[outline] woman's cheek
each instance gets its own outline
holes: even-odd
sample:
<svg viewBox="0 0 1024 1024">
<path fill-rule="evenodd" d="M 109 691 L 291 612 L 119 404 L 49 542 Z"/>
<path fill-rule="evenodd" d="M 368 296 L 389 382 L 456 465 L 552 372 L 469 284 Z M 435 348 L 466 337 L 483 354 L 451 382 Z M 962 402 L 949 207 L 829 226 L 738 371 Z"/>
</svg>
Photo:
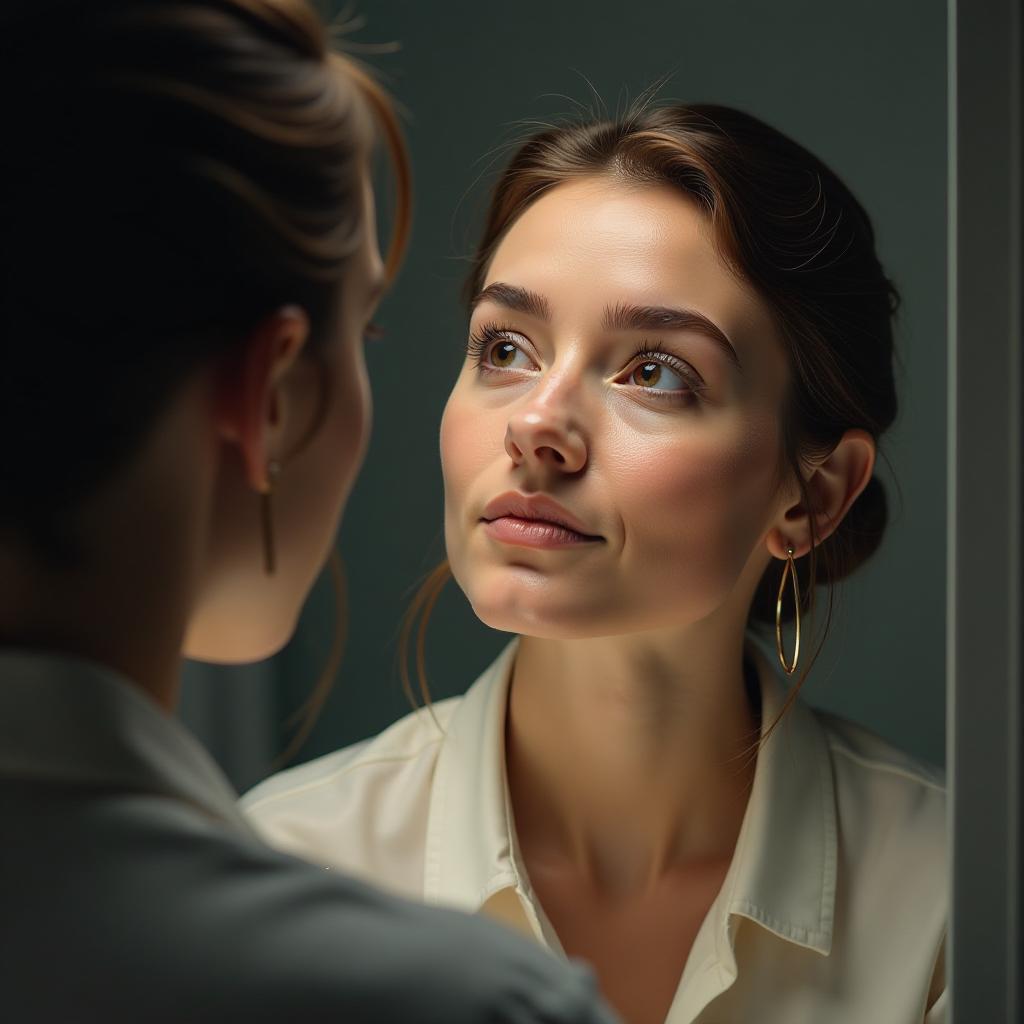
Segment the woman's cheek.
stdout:
<svg viewBox="0 0 1024 1024">
<path fill-rule="evenodd" d="M 472 525 L 471 520 L 473 509 L 468 507 L 474 492 L 474 483 L 489 461 L 486 457 L 487 445 L 482 442 L 483 429 L 480 412 L 473 405 L 461 400 L 457 389 L 445 406 L 440 429 L 440 442 L 444 498 L 444 529 L 447 558 L 455 578 L 464 591 L 468 584 L 466 559 Z M 482 499 L 484 503 L 492 496 L 485 494 Z M 481 496 L 476 494 L 476 501 L 481 503 Z"/>
<path fill-rule="evenodd" d="M 698 436 L 645 444 L 636 457 L 616 460 L 616 492 L 621 495 L 623 520 L 633 525 L 634 541 L 646 547 L 656 547 L 669 562 L 694 564 L 709 557 L 727 572 L 744 564 L 765 523 L 772 493 L 775 461 L 772 447 L 743 430 L 702 438 Z"/>
<path fill-rule="evenodd" d="M 495 428 L 486 415 L 470 403 L 466 402 L 456 391 L 447 403 L 442 417 L 440 434 L 441 461 L 447 503 L 462 501 L 473 480 L 498 457 L 503 438 L 495 438 Z M 485 495 L 484 500 L 492 496 Z"/>
</svg>

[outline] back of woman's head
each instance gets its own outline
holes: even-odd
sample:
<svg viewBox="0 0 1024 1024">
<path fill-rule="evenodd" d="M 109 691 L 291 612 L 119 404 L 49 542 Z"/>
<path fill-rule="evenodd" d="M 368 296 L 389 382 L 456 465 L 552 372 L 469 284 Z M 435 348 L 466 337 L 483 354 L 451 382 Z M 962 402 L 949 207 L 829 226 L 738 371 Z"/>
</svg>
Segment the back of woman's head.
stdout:
<svg viewBox="0 0 1024 1024">
<path fill-rule="evenodd" d="M 877 259 L 872 225 L 864 209 L 834 172 L 797 143 L 750 115 L 726 107 L 706 105 L 671 105 L 652 108 L 618 119 L 570 123 L 539 132 L 521 144 L 497 182 L 467 287 L 467 298 L 478 295 L 494 255 L 510 227 L 535 200 L 559 184 L 597 175 L 630 184 L 665 184 L 675 189 L 708 216 L 718 249 L 728 266 L 755 289 L 770 310 L 787 350 L 790 383 L 781 422 L 780 470 L 792 470 L 803 491 L 804 505 L 812 507 L 800 470 L 800 459 L 827 455 L 850 427 L 866 430 L 876 442 L 893 422 L 897 409 L 893 370 L 893 317 L 899 298 Z M 837 529 L 811 552 L 808 578 L 828 586 L 855 570 L 879 545 L 887 519 L 885 493 L 878 478 L 872 478 Z M 781 563 L 776 560 L 762 579 L 751 608 L 752 621 L 774 622 Z M 803 600 L 808 604 L 812 588 L 806 587 Z"/>
<path fill-rule="evenodd" d="M 0 151 L 0 334 L 3 369 L 0 426 L 6 449 L 0 464 L 0 532 L 25 537 L 52 560 L 60 555 L 60 518 L 126 460 L 189 371 L 244 336 L 246 328 L 282 304 L 300 305 L 310 317 L 312 351 L 340 296 L 341 269 L 360 241 L 364 206 L 362 193 L 376 115 L 389 135 L 395 126 L 381 93 L 354 63 L 331 52 L 327 29 L 305 0 L 33 0 L 0 14 L 0 76 L 4 139 Z"/>
</svg>

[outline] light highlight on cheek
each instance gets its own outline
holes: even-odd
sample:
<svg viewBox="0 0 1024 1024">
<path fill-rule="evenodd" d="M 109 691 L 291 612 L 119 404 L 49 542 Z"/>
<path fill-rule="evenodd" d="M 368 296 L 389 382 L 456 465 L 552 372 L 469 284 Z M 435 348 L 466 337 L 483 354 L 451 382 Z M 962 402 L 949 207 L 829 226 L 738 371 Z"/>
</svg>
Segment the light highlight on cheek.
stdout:
<svg viewBox="0 0 1024 1024">
<path fill-rule="evenodd" d="M 767 438 L 753 439 L 738 423 L 732 435 L 722 430 L 695 432 L 681 438 L 635 439 L 634 455 L 627 451 L 609 452 L 607 475 L 611 489 L 618 498 L 625 526 L 625 554 L 643 564 L 644 573 L 675 574 L 675 581 L 709 573 L 727 580 L 737 573 L 749 555 L 751 543 L 766 524 L 774 486 L 773 453 Z M 717 583 L 705 577 L 705 587 L 716 589 Z"/>
<path fill-rule="evenodd" d="M 461 399 L 457 391 L 449 401 L 442 418 L 440 437 L 442 466 L 446 488 L 463 495 L 469 483 L 504 454 L 502 422 L 500 414 L 478 409 Z"/>
</svg>

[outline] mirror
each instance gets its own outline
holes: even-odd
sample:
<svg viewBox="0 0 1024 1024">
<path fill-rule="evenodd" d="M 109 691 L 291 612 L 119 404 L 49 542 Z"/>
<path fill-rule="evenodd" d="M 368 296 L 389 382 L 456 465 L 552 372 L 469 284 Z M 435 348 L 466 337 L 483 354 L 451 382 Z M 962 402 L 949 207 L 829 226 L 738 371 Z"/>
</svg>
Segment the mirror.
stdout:
<svg viewBox="0 0 1024 1024">
<path fill-rule="evenodd" d="M 944 5 L 918 0 L 893 6 L 879 0 L 829 5 L 783 0 L 769 6 L 729 0 L 710 5 L 633 4 L 625 17 L 620 4 L 575 0 L 483 9 L 467 0 L 431 6 L 376 0 L 365 5 L 359 40 L 399 41 L 399 52 L 371 58 L 407 109 L 418 199 L 413 250 L 379 317 L 388 339 L 367 351 L 376 404 L 374 437 L 363 473 L 349 506 L 340 541 L 348 575 L 349 633 L 343 667 L 319 722 L 297 757 L 298 762 L 374 734 L 409 710 L 396 673 L 398 625 L 416 586 L 444 556 L 437 423 L 463 355 L 467 322 L 459 298 L 488 192 L 513 140 L 535 125 L 584 109 L 618 110 L 660 80 L 659 97 L 727 104 L 751 112 L 807 146 L 837 172 L 867 208 L 876 230 L 880 257 L 903 297 L 897 327 L 899 419 L 882 441 L 880 469 L 891 507 L 883 547 L 843 585 L 834 628 L 803 691 L 805 701 L 863 724 L 918 758 L 943 766 L 946 760 L 946 688 L 956 669 L 947 649 L 947 571 L 947 530 L 947 489 L 959 486 L 947 462 L 949 376 L 947 286 L 958 279 L 948 265 L 948 16 Z M 267 665 L 247 670 L 190 666 L 182 710 L 243 790 L 264 776 L 290 735 L 281 722 L 306 699 L 328 652 L 334 612 L 326 583 L 313 595 L 293 644 Z M 453 584 L 448 586 L 433 616 L 427 642 L 428 675 L 435 700 L 462 693 L 507 640 L 479 624 Z M 1009 5 L 978 12 L 981 55 L 994 39 L 1016 38 Z M 986 55 L 969 73 L 984 78 Z M 957 614 L 973 591 L 964 587 Z M 974 93 L 972 112 L 986 104 Z"/>
<path fill-rule="evenodd" d="M 488 193 L 511 143 L 534 124 L 602 105 L 614 113 L 664 76 L 660 97 L 721 103 L 745 109 L 797 139 L 832 166 L 864 204 L 874 222 L 881 260 L 903 296 L 897 328 L 899 419 L 883 441 L 879 468 L 889 496 L 890 520 L 881 549 L 843 585 L 835 625 L 804 691 L 805 699 L 869 726 L 917 757 L 944 763 L 945 592 L 946 380 L 946 14 L 932 3 L 815 5 L 791 0 L 766 7 L 733 0 L 711 5 L 640 5 L 624 20 L 619 6 L 590 2 L 518 3 L 513 16 L 464 1 L 425 6 L 378 0 L 367 6 L 359 40 L 399 41 L 399 52 L 373 58 L 409 114 L 408 127 L 416 174 L 417 206 L 413 250 L 379 316 L 388 340 L 367 350 L 377 412 L 371 449 L 345 518 L 340 541 L 352 600 L 344 668 L 301 760 L 373 734 L 409 710 L 395 668 L 398 624 L 417 583 L 444 556 L 437 423 L 465 351 L 466 320 L 459 297 Z M 249 720 L 219 723 L 210 702 L 218 687 L 187 687 L 184 714 L 219 747 L 235 781 L 244 788 L 262 775 L 287 738 L 280 721 L 306 699 L 329 649 L 333 617 L 331 589 L 325 582 L 311 600 L 296 639 L 268 668 L 215 671 L 246 688 Z M 462 692 L 504 643 L 504 637 L 481 626 L 451 583 L 433 616 L 428 636 L 428 674 L 435 699 Z M 266 700 L 252 701 L 254 676 Z"/>
</svg>

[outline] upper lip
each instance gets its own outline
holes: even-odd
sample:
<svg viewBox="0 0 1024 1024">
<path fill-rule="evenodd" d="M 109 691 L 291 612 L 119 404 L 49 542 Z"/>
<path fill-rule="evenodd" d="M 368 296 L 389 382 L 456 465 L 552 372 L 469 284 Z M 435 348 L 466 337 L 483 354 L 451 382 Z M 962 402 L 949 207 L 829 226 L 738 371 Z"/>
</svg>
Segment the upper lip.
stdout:
<svg viewBox="0 0 1024 1024">
<path fill-rule="evenodd" d="M 507 492 L 491 500 L 484 509 L 482 519 L 489 521 L 506 516 L 511 516 L 524 519 L 547 521 L 567 528 L 584 536 L 593 537 L 600 536 L 591 531 L 575 516 L 552 498 L 544 495 L 524 495 L 517 492 Z"/>
</svg>

